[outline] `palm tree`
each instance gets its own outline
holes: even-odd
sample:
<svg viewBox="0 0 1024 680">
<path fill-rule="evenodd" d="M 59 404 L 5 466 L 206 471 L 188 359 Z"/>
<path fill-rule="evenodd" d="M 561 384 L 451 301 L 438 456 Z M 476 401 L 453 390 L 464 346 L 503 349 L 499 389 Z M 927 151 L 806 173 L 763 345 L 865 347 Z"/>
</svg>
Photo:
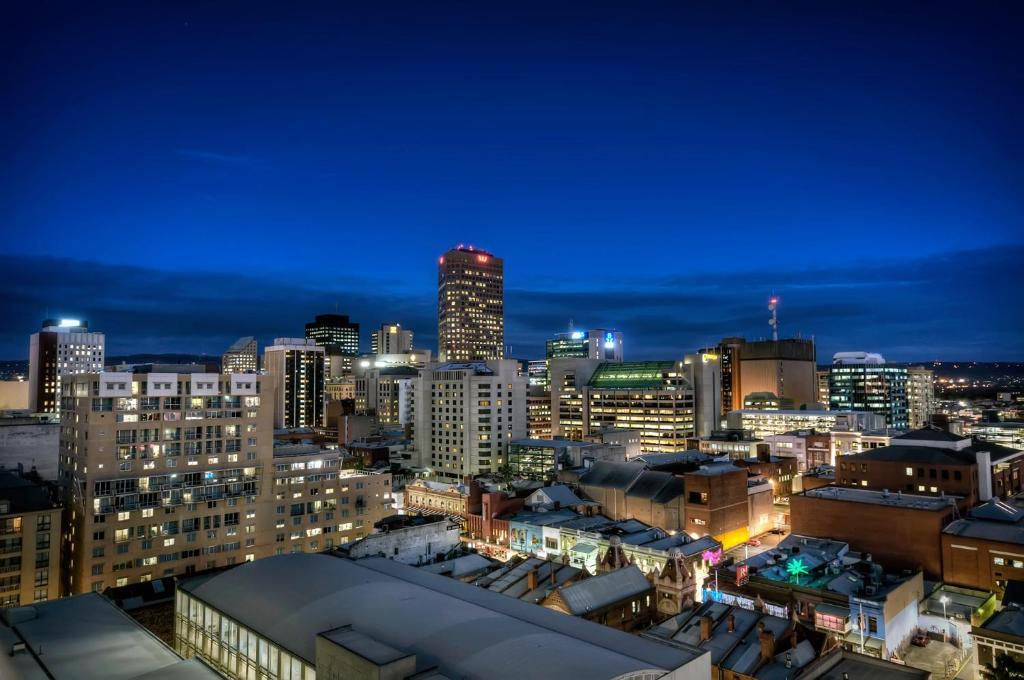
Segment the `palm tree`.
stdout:
<svg viewBox="0 0 1024 680">
<path fill-rule="evenodd" d="M 1016 657 L 1006 653 L 1000 653 L 996 655 L 993 663 L 982 666 L 981 672 L 985 680 L 1024 680 L 1024 661 Z"/>
</svg>

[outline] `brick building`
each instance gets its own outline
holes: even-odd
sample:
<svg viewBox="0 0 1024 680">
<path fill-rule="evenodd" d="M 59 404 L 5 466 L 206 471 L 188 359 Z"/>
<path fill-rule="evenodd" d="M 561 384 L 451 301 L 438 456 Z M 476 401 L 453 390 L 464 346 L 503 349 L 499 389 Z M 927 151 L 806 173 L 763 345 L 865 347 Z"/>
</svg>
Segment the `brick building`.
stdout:
<svg viewBox="0 0 1024 680">
<path fill-rule="evenodd" d="M 943 498 L 831 486 L 825 486 L 793 495 L 790 500 L 792 533 L 831 539 L 850 544 L 854 549 L 872 555 L 894 569 L 922 569 L 928 578 L 939 578 L 942 573 L 941 536 L 943 529 L 953 516 L 955 498 Z"/>
<path fill-rule="evenodd" d="M 1024 509 L 1020 502 L 1005 502 L 993 500 L 972 510 L 968 517 L 954 521 L 945 528 L 941 536 L 941 545 L 943 561 L 943 580 L 947 583 L 1001 593 L 1009 580 L 1019 581 L 1024 580 Z"/>
<path fill-rule="evenodd" d="M 1024 452 L 990 443 L 959 436 L 942 430 L 927 428 L 894 437 L 891 445 L 837 458 L 837 486 L 896 491 L 929 496 L 957 496 L 961 498 L 961 509 L 969 508 L 992 497 L 1006 497 L 1022 490 L 1021 474 L 1024 467 Z"/>
</svg>

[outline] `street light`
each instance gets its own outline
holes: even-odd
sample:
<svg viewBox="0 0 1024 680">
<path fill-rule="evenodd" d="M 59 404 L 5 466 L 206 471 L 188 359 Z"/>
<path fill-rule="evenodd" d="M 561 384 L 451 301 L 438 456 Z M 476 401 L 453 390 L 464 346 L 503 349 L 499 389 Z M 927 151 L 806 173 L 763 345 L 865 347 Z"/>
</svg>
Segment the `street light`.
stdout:
<svg viewBox="0 0 1024 680">
<path fill-rule="evenodd" d="M 946 606 L 949 601 L 948 596 L 942 595 L 939 599 L 943 606 L 944 619 L 948 620 Z"/>
<path fill-rule="evenodd" d="M 947 614 L 946 606 L 949 601 L 949 597 L 945 595 L 941 595 L 939 599 L 943 606 L 944 623 L 945 629 L 943 632 L 943 642 L 946 642 L 949 632 L 948 626 L 949 620 Z"/>
</svg>

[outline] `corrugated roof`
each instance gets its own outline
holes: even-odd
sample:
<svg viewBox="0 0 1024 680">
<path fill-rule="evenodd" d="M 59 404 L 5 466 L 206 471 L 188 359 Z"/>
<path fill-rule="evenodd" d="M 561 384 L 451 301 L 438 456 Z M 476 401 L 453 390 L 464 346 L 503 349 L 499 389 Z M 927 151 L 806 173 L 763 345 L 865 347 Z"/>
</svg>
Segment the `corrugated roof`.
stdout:
<svg viewBox="0 0 1024 680">
<path fill-rule="evenodd" d="M 558 591 L 573 615 L 580 616 L 642 593 L 652 588 L 651 584 L 636 565 L 634 565 L 582 580 Z"/>
</svg>

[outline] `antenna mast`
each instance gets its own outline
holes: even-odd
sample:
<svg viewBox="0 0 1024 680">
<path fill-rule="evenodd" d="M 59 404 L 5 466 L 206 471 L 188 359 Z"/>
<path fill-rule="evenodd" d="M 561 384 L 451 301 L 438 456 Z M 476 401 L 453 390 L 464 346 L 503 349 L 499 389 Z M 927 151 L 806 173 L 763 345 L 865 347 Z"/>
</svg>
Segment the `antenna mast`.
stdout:
<svg viewBox="0 0 1024 680">
<path fill-rule="evenodd" d="M 778 321 L 777 317 L 778 297 L 773 293 L 769 300 L 768 309 L 771 313 L 771 316 L 768 322 L 772 329 L 772 340 L 778 342 Z"/>
</svg>

